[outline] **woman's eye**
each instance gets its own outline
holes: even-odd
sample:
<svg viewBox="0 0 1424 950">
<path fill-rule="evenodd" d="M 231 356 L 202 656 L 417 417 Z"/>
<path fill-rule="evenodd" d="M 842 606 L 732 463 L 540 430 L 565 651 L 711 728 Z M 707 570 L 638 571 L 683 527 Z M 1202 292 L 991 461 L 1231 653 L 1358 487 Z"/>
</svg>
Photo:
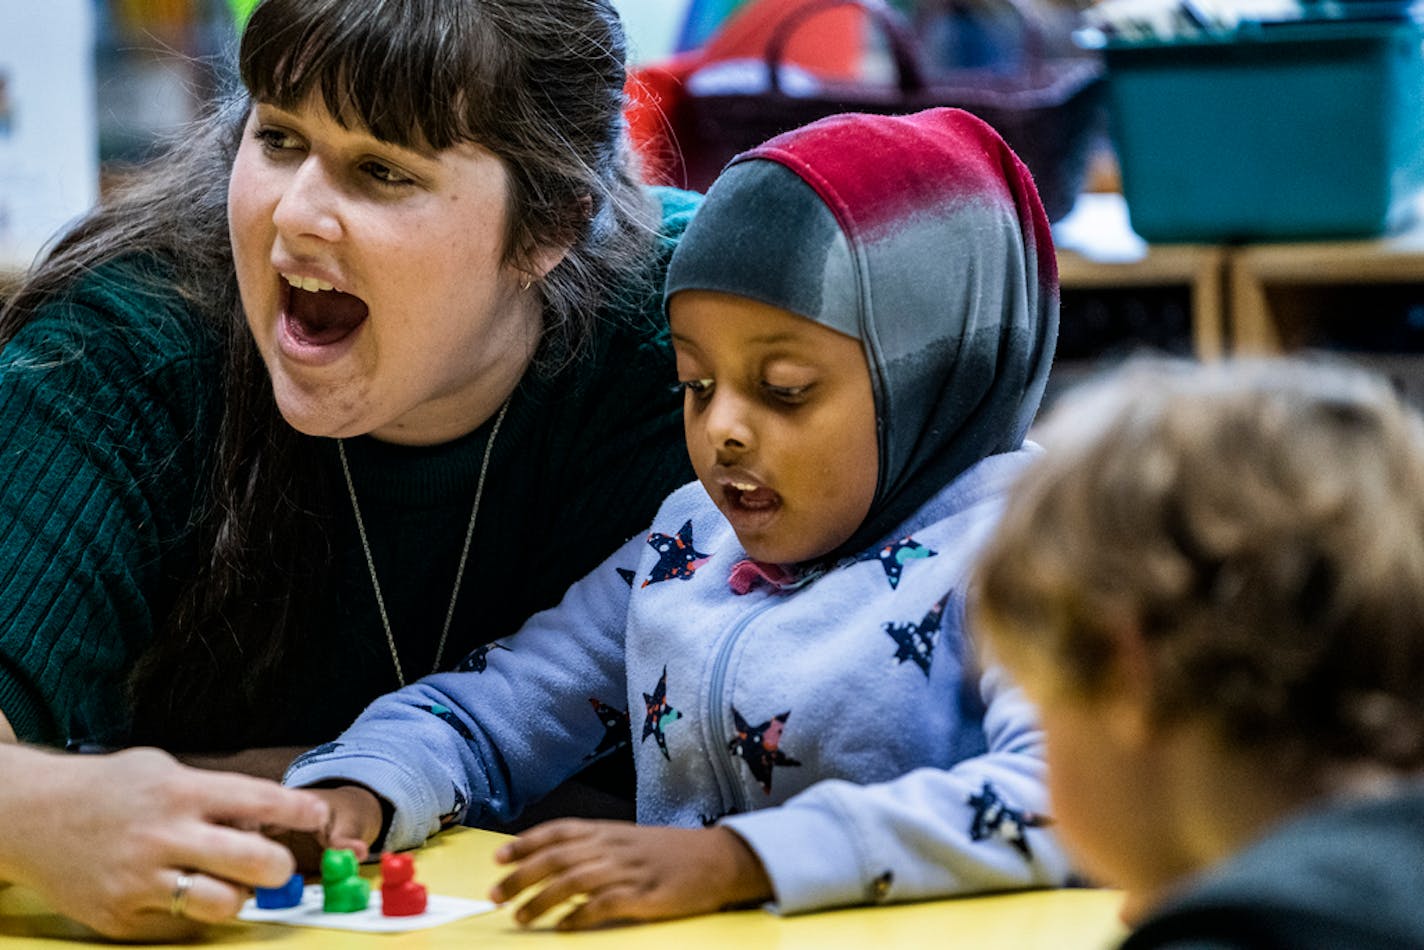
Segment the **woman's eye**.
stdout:
<svg viewBox="0 0 1424 950">
<path fill-rule="evenodd" d="M 255 130 L 254 137 L 266 150 L 276 152 L 299 148 L 301 143 L 296 137 L 280 129 L 267 127 L 260 127 Z"/>
<path fill-rule="evenodd" d="M 368 160 L 361 165 L 362 170 L 373 179 L 385 185 L 391 185 L 395 186 L 411 184 L 412 180 L 406 175 L 393 167 L 374 160 Z"/>
<path fill-rule="evenodd" d="M 700 397 L 704 397 L 710 393 L 714 381 L 710 378 L 700 378 L 681 381 L 676 385 L 678 389 Z"/>
</svg>

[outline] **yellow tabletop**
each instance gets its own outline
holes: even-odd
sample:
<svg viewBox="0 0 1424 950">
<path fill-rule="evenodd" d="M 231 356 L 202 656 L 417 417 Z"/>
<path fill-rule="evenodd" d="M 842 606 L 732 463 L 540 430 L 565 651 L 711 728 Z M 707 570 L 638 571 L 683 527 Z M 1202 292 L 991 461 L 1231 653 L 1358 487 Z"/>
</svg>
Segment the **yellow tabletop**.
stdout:
<svg viewBox="0 0 1424 950">
<path fill-rule="evenodd" d="M 519 928 L 506 908 L 432 929 L 396 934 L 369 934 L 272 924 L 240 923 L 211 928 L 209 946 L 274 950 L 345 950 L 349 948 L 502 948 L 580 950 L 674 950 L 774 948 L 778 950 L 939 946 L 972 947 L 976 950 L 1106 950 L 1124 935 L 1115 917 L 1121 895 L 1114 891 L 1077 889 L 1020 893 L 873 908 L 843 910 L 783 918 L 762 910 L 731 912 L 689 919 L 571 934 Z M 481 899 L 502 873 L 491 857 L 505 836 L 460 827 L 443 833 L 414 854 L 418 878 L 433 893 Z M 0 889 L 0 942 L 6 950 L 53 950 L 87 943 L 85 930 L 51 913 L 36 896 L 20 888 Z M 377 866 L 363 867 L 365 876 L 378 877 Z"/>
</svg>

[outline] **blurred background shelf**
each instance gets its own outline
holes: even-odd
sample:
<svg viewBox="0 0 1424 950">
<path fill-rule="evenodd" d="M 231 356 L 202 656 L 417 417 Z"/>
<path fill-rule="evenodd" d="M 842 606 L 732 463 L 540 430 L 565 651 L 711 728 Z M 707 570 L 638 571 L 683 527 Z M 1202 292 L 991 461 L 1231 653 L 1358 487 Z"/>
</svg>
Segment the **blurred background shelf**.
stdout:
<svg viewBox="0 0 1424 950">
<path fill-rule="evenodd" d="M 1358 362 L 1388 376 L 1409 399 L 1424 407 L 1424 201 L 1410 226 L 1394 234 L 1368 239 L 1227 244 L 1148 244 L 1131 231 L 1125 201 L 1117 194 L 1084 194 L 1070 216 L 1055 226 L 1063 301 L 1059 351 L 1052 384 L 1057 390 L 1102 364 L 1143 349 L 1208 359 L 1230 354 L 1273 355 L 1304 351 L 1328 352 Z"/>
<path fill-rule="evenodd" d="M 1328 343 L 1320 331 L 1333 328 L 1363 345 L 1374 339 L 1377 349 L 1403 345 L 1419 348 L 1424 342 L 1424 334 L 1412 330 L 1408 311 L 1424 306 L 1424 218 L 1422 214 L 1408 230 L 1378 238 L 1358 240 L 1253 244 L 1235 249 L 1231 255 L 1228 277 L 1232 336 L 1236 349 L 1260 354 Z M 1379 322 L 1402 316 L 1404 324 L 1368 326 L 1370 320 Z M 1341 320 L 1350 325 L 1364 323 L 1359 332 L 1341 328 Z"/>
<path fill-rule="evenodd" d="M 1329 353 L 1361 364 L 1388 377 L 1407 399 L 1424 409 L 1424 216 L 1416 216 L 1414 226 L 1393 235 L 1362 240 L 1254 244 L 1233 250 L 1228 267 L 1228 309 L 1234 350 L 1265 355 L 1306 350 Z"/>
<path fill-rule="evenodd" d="M 1091 330 L 1073 324 L 1084 317 L 1084 305 L 1096 297 L 1122 291 L 1136 294 L 1145 304 L 1148 299 L 1159 299 L 1163 312 L 1157 320 L 1147 311 L 1141 324 L 1133 328 L 1136 342 L 1162 351 L 1190 353 L 1202 358 L 1216 358 L 1224 352 L 1223 275 L 1226 250 L 1220 246 L 1199 244 L 1149 244 L 1132 232 L 1122 195 L 1090 193 L 1080 196 L 1072 212 L 1053 228 L 1065 307 L 1059 353 L 1070 359 L 1092 358 Z M 1125 341 L 1113 339 L 1110 331 L 1099 343 L 1102 348 L 1114 348 Z M 1173 309 L 1188 316 L 1186 322 L 1172 318 Z"/>
</svg>

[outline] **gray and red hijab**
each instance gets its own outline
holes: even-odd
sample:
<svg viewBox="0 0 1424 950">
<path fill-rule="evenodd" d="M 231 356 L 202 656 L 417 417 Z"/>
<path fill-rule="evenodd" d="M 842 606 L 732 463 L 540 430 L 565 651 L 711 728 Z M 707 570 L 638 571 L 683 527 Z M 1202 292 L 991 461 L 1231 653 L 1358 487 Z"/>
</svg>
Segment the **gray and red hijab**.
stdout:
<svg viewBox="0 0 1424 950">
<path fill-rule="evenodd" d="M 880 541 L 958 475 L 986 456 L 1019 448 L 1040 404 L 1051 363 L 1058 327 L 1058 279 L 1048 222 L 1027 169 L 988 125 L 961 109 L 935 109 L 908 116 L 837 115 L 780 136 L 736 157 L 713 184 L 670 261 L 665 296 L 692 289 L 733 293 L 781 308 L 862 340 L 871 373 L 878 429 L 879 479 L 870 511 L 853 536 L 828 559 L 855 553 Z"/>
</svg>

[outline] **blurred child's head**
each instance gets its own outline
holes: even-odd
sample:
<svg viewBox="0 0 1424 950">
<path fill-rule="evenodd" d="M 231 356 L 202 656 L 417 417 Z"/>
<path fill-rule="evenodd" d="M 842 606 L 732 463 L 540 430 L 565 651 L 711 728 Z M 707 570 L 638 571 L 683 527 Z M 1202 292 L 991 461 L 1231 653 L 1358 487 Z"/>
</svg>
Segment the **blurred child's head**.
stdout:
<svg viewBox="0 0 1424 950">
<path fill-rule="evenodd" d="M 1424 767 L 1424 427 L 1383 382 L 1358 370 L 1304 361 L 1246 362 L 1205 365 L 1147 359 L 1064 398 L 1038 433 L 1047 450 L 1015 486 L 998 532 L 981 556 L 971 597 L 972 618 L 994 657 L 1008 666 L 1040 708 L 1047 737 L 1049 777 L 1058 828 L 1091 873 L 1128 889 L 1153 889 L 1208 862 L 1212 846 L 1245 843 L 1206 834 L 1182 802 L 1276 802 L 1290 808 L 1347 788 L 1361 777 L 1404 774 Z"/>
<path fill-rule="evenodd" d="M 1028 173 L 999 137 L 977 118 L 958 110 L 941 109 L 900 117 L 843 114 L 780 136 L 734 160 L 714 184 L 672 258 L 666 288 L 680 381 L 686 386 L 685 429 L 693 467 L 752 558 L 792 564 L 846 554 L 879 541 L 965 469 L 988 455 L 1018 448 L 1036 411 L 1052 358 L 1058 311 L 1056 266 L 1046 218 Z"/>
</svg>

